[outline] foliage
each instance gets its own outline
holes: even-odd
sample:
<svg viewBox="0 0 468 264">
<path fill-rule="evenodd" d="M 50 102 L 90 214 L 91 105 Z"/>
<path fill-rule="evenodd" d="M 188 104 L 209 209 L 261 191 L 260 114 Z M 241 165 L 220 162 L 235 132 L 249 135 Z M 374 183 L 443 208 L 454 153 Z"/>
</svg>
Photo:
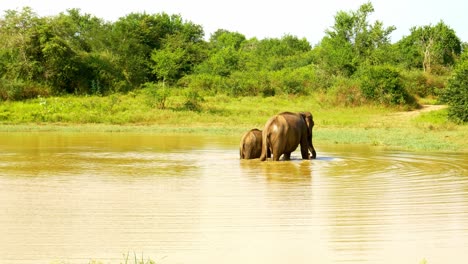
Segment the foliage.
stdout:
<svg viewBox="0 0 468 264">
<path fill-rule="evenodd" d="M 147 98 L 146 102 L 151 108 L 155 107 L 159 109 L 165 109 L 166 107 L 167 100 L 170 95 L 170 92 L 168 88 L 167 89 L 165 84 L 157 83 L 157 84 L 149 82 L 148 82 L 143 85 L 145 94 L 146 94 Z"/>
<path fill-rule="evenodd" d="M 356 79 L 347 78 L 341 77 L 337 77 L 332 87 L 328 89 L 328 94 L 325 98 L 330 104 L 336 106 L 357 107 L 363 105 L 367 102 L 366 98 L 362 94 L 360 81 Z"/>
<path fill-rule="evenodd" d="M 381 21 L 376 21 L 372 26 L 368 21 L 368 17 L 374 10 L 373 5 L 369 2 L 360 6 L 358 10 L 349 12 L 339 11 L 335 17 L 335 23 L 333 27 L 326 31 L 326 35 L 322 40 L 319 55 L 320 62 L 324 65 L 331 74 L 341 74 L 345 76 L 350 76 L 357 70 L 360 65 L 374 65 L 384 63 L 386 59 L 384 51 L 390 47 L 390 40 L 389 35 L 396 29 L 393 26 L 385 28 Z"/>
<path fill-rule="evenodd" d="M 352 49 L 352 45 L 344 39 L 340 38 L 333 38 L 325 37 L 317 48 L 318 56 L 318 62 L 323 69 L 330 75 L 341 75 L 349 77 L 356 71 L 358 67 L 358 63 L 356 59 L 353 55 Z"/>
<path fill-rule="evenodd" d="M 246 41 L 246 37 L 242 34 L 237 32 L 231 32 L 226 30 L 220 29 L 217 30 L 217 31 L 213 33 L 210 37 L 210 44 L 212 49 L 216 50 L 220 50 L 227 47 L 231 47 L 235 49 L 235 50 L 239 50 L 243 42 Z"/>
<path fill-rule="evenodd" d="M 307 65 L 311 62 L 303 58 L 304 55 L 311 50 L 310 44 L 304 39 L 300 39 L 294 36 L 286 35 L 279 39 L 264 39 L 259 41 L 254 39 L 245 43 L 243 50 L 246 56 L 242 58 L 248 61 L 241 65 L 245 65 L 246 69 L 257 70 L 263 70 L 265 69 L 273 71 L 277 71 L 286 68 L 295 68 Z"/>
<path fill-rule="evenodd" d="M 106 22 L 89 14 L 83 14 L 77 9 L 70 9 L 56 16 L 38 17 L 29 7 L 18 11 L 8 10 L 0 19 L 0 100 L 20 100 L 57 95 L 90 95 L 103 96 L 125 93 L 132 93 L 146 96 L 146 106 L 162 110 L 168 107 L 167 97 L 178 93 L 184 99 L 174 108 L 201 111 L 204 96 L 227 95 L 232 97 L 253 96 L 271 97 L 284 95 L 299 96 L 317 92 L 336 96 L 332 104 L 354 107 L 370 102 L 375 102 L 393 105 L 413 104 L 413 99 L 408 93 L 417 97 L 437 96 L 444 90 L 448 77 L 458 62 L 462 46 L 454 31 L 442 22 L 434 26 L 413 27 L 409 36 L 394 44 L 390 43 L 390 35 L 396 28 L 392 26 L 386 27 L 381 21 L 369 22 L 374 6 L 369 2 L 361 5 L 357 10 L 337 12 L 333 24 L 325 33 L 325 37 L 314 47 L 305 39 L 287 34 L 280 38 L 248 39 L 242 33 L 219 29 L 206 40 L 201 26 L 182 19 L 180 15 L 136 13 L 131 13 L 113 22 Z"/>
<path fill-rule="evenodd" d="M 15 100 L 21 100 L 33 98 L 37 98 L 39 96 L 46 97 L 50 95 L 50 92 L 47 87 L 43 87 L 39 85 L 29 81 L 15 80 L 17 81 L 11 81 L 7 79 L 0 79 L 0 101 Z"/>
<path fill-rule="evenodd" d="M 450 105 L 448 114 L 451 119 L 457 122 L 465 123 L 468 122 L 468 53 L 466 50 L 462 59 L 455 69 L 451 77 L 448 82 L 448 86 L 443 95 L 442 100 Z"/>
<path fill-rule="evenodd" d="M 197 90 L 193 89 L 187 89 L 185 92 L 185 101 L 183 105 L 183 106 L 185 110 L 194 111 L 201 111 L 202 107 L 201 103 L 205 100 L 204 99 Z"/>
<path fill-rule="evenodd" d="M 383 65 L 385 66 L 370 66 L 362 69 L 359 73 L 359 78 L 361 81 L 361 92 L 366 99 L 385 105 L 402 105 L 411 104 L 416 101 L 408 94 L 403 85 L 401 75 L 395 68 Z"/>
<path fill-rule="evenodd" d="M 1 77 L 17 83 L 32 82 L 38 87 L 48 86 L 56 94 L 68 93 L 85 94 L 103 94 L 128 91 L 139 87 L 147 81 L 171 78 L 177 78 L 186 73 L 203 58 L 197 44 L 202 43 L 203 31 L 200 26 L 184 21 L 177 15 L 170 16 L 164 13 L 155 15 L 141 14 L 131 14 L 111 24 L 88 14 L 82 14 L 76 9 L 71 9 L 56 16 L 39 18 L 28 7 L 20 11 L 7 11 L 5 17 L 0 19 L 0 53 Z M 171 69 L 158 68 L 157 64 L 151 69 L 150 56 L 155 49 L 162 49 L 159 55 L 156 51 L 154 56 L 169 57 L 164 62 L 171 62 Z"/>
<path fill-rule="evenodd" d="M 163 83 L 167 80 L 174 81 L 177 77 L 180 72 L 183 65 L 183 60 L 185 56 L 186 58 L 185 50 L 179 47 L 172 47 L 174 48 L 168 46 L 164 49 L 157 50 L 153 50 L 152 55 L 151 53 L 151 58 L 154 63 L 152 67 L 153 71 L 152 72 L 162 79 Z"/>
<path fill-rule="evenodd" d="M 442 71 L 444 67 L 448 67 L 454 65 L 461 52 L 461 40 L 456 36 L 455 31 L 448 26 L 441 20 L 436 26 L 429 25 L 411 28 L 411 34 L 398 42 L 399 49 L 399 54 L 398 61 L 408 67 L 415 68 L 420 68 L 429 73 Z"/>
<path fill-rule="evenodd" d="M 189 38 L 181 33 L 176 33 L 165 38 L 162 42 L 162 47 L 159 49 L 153 49 L 151 56 L 153 73 L 155 74 L 157 79 L 162 79 L 163 83 L 166 81 L 173 83 L 185 75 L 192 72 L 195 65 L 199 64 L 204 58 L 203 44 L 198 41 L 194 42 Z"/>
<path fill-rule="evenodd" d="M 110 44 L 114 53 L 117 55 L 119 66 L 122 70 L 127 81 L 135 88 L 148 81 L 154 81 L 163 79 L 174 75 L 173 70 L 163 69 L 156 65 L 152 70 L 151 55 L 155 50 L 163 49 L 164 51 L 156 56 L 164 56 L 170 61 L 175 59 L 172 64 L 178 65 L 178 69 L 185 70 L 184 65 L 180 65 L 180 48 L 185 48 L 187 42 L 192 43 L 198 43 L 202 41 L 203 34 L 203 30 L 200 26 L 190 22 L 186 22 L 178 15 L 169 15 L 165 13 L 151 15 L 147 14 L 132 13 L 120 19 L 112 25 L 111 30 L 113 40 Z M 162 76 L 154 75 L 162 72 Z M 184 51 L 182 52 L 190 54 L 190 52 Z M 170 53 L 175 53 L 171 57 Z M 170 74 L 165 77 L 164 74 Z"/>
<path fill-rule="evenodd" d="M 210 57 L 198 66 L 197 71 L 198 74 L 207 74 L 220 76 L 225 77 L 230 75 L 231 73 L 239 68 L 240 58 L 240 52 L 233 47 L 227 46 L 229 47 L 224 47 L 212 53 Z"/>
<path fill-rule="evenodd" d="M 447 82 L 447 76 L 442 75 L 438 75 L 432 74 L 418 70 L 409 70 L 407 71 L 403 71 L 402 74 L 403 82 L 406 90 L 412 95 L 417 96 L 422 98 L 430 96 L 438 96 L 445 87 Z"/>
</svg>

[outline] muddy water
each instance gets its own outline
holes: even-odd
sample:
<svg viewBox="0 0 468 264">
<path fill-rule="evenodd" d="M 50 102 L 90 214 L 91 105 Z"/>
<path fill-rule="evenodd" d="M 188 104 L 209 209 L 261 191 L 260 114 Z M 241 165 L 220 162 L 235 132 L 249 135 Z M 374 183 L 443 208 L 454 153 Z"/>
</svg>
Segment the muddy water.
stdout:
<svg viewBox="0 0 468 264">
<path fill-rule="evenodd" d="M 293 153 L 291 162 L 239 161 L 238 156 L 238 137 L 136 134 L 34 133 L 0 133 L 0 263 L 89 263 L 91 259 L 109 263 L 122 263 L 124 254 L 148 257 L 160 263 L 419 263 L 425 259 L 429 263 L 468 263 L 468 154 L 406 153 L 355 146 L 322 145 L 315 141 L 319 159 L 311 161 L 299 161 L 300 153 Z"/>
</svg>

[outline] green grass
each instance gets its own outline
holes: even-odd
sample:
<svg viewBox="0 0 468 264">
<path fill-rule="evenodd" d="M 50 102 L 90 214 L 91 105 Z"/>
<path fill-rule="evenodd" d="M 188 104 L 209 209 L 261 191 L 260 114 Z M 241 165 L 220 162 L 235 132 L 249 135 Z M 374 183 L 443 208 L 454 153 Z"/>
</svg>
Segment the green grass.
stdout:
<svg viewBox="0 0 468 264">
<path fill-rule="evenodd" d="M 324 94 L 308 96 L 243 97 L 233 98 L 222 95 L 205 97 L 197 111 L 190 111 L 184 108 L 184 96 L 169 96 L 166 109 L 156 109 L 143 91 L 126 94 L 118 94 L 106 97 L 94 96 L 77 97 L 73 96 L 41 98 L 20 102 L 0 102 L 0 131 L 13 132 L 25 131 L 116 132 L 167 133 L 185 133 L 239 135 L 251 128 L 262 128 L 268 118 L 277 113 L 284 111 L 311 111 L 315 120 L 314 136 L 314 144 L 366 144 L 374 146 L 397 149 L 433 151 L 468 151 L 466 140 L 468 133 L 468 126 L 460 125 L 447 121 L 447 109 L 425 113 L 408 115 L 400 109 L 371 105 L 367 105 L 349 108 L 331 104 Z"/>
</svg>

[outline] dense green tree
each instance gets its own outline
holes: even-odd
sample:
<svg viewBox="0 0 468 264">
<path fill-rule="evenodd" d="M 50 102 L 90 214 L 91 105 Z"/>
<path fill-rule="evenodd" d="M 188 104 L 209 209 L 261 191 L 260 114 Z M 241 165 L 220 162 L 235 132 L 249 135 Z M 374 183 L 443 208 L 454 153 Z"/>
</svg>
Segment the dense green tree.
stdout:
<svg viewBox="0 0 468 264">
<path fill-rule="evenodd" d="M 36 82 L 40 78 L 42 69 L 41 65 L 37 60 L 38 54 L 40 50 L 37 44 L 37 27 L 44 23 L 44 19 L 39 18 L 31 9 L 26 7 L 20 11 L 10 10 L 6 11 L 4 16 L 0 18 L 0 100 L 19 100 L 49 94 L 49 89 Z"/>
<path fill-rule="evenodd" d="M 119 68 L 121 68 L 126 80 L 131 86 L 136 87 L 148 81 L 156 81 L 158 77 L 153 74 L 153 70 L 150 64 L 152 51 L 167 48 L 168 43 L 165 48 L 163 44 L 168 42 L 168 36 L 179 34 L 178 40 L 184 43 L 198 43 L 203 42 L 204 33 L 202 27 L 190 22 L 186 22 L 178 15 L 170 15 L 163 13 L 153 15 L 134 13 L 120 19 L 112 26 L 112 45 L 114 54 L 118 57 Z"/>
<path fill-rule="evenodd" d="M 39 58 L 40 63 L 43 67 L 43 80 L 57 92 L 78 93 L 106 93 L 109 91 L 115 91 L 122 76 L 114 65 L 115 61 L 106 50 L 108 46 L 106 34 L 109 28 L 108 24 L 97 18 L 88 14 L 81 14 L 78 9 L 69 9 L 66 13 L 62 13 L 57 16 L 46 18 L 46 23 L 38 29 L 38 43 L 41 52 Z"/>
<path fill-rule="evenodd" d="M 229 76 L 232 72 L 240 69 L 241 67 L 240 63 L 242 54 L 240 49 L 246 40 L 245 36 L 239 33 L 220 29 L 211 35 L 208 45 L 209 49 L 206 60 L 203 61 L 197 68 L 196 72 L 199 74 L 208 74 L 222 76 Z"/>
<path fill-rule="evenodd" d="M 454 30 L 449 27 L 442 21 L 434 26 L 430 25 L 411 28 L 411 34 L 398 42 L 399 50 L 400 53 L 399 60 L 405 66 L 410 67 L 421 68 L 426 72 L 431 73 L 435 67 L 436 68 L 451 66 L 455 63 L 457 58 L 461 52 L 461 42 Z"/>
<path fill-rule="evenodd" d="M 166 81 L 173 81 L 180 77 L 182 70 L 187 62 L 186 60 L 187 56 L 187 50 L 180 46 L 180 42 L 176 41 L 170 41 L 171 39 L 169 37 L 167 45 L 160 49 L 154 49 L 151 55 L 151 58 L 153 62 L 152 68 L 154 73 L 158 78 L 162 80 L 164 85 Z"/>
<path fill-rule="evenodd" d="M 207 73 L 207 74 L 223 76 L 225 77 L 230 75 L 233 71 L 239 70 L 240 66 L 239 65 L 241 55 L 239 51 L 234 49 L 233 47 L 226 47 L 221 49 L 216 52 L 211 54 L 208 59 L 198 66 L 197 72 L 200 73 Z"/>
<path fill-rule="evenodd" d="M 336 14 L 334 23 L 325 33 L 325 37 L 313 49 L 306 39 L 286 34 L 283 38 L 247 39 L 243 34 L 219 29 L 205 42 L 203 27 L 182 19 L 179 15 L 132 13 L 113 22 L 107 22 L 88 14 L 83 14 L 77 9 L 71 9 L 56 16 L 38 17 L 29 7 L 19 11 L 7 11 L 0 19 L 0 98 L 17 100 L 55 93 L 102 94 L 127 91 L 140 88 L 153 92 L 152 98 L 163 100 L 157 104 L 161 109 L 170 90 L 165 88 L 165 84 L 188 87 L 187 91 L 195 92 L 188 98 L 195 98 L 198 93 L 225 93 L 232 96 L 255 95 L 271 96 L 277 94 L 307 94 L 317 89 L 340 86 L 340 93 L 356 91 L 368 100 L 391 105 L 411 103 L 412 99 L 404 88 L 422 86 L 426 92 L 443 90 L 445 83 L 454 65 L 459 65 L 444 98 L 454 104 L 449 98 L 464 98 L 464 59 L 458 62 L 461 51 L 467 49 L 466 43 L 462 45 L 454 31 L 442 22 L 434 26 L 414 27 L 409 35 L 392 46 L 389 37 L 395 27 L 385 27 L 381 21 L 369 22 L 369 18 L 374 9 L 371 3 L 365 3 L 354 11 L 341 11 Z M 436 92 L 418 93 L 419 89 L 407 89 L 412 93 L 424 96 Z M 427 72 L 444 74 L 435 77 Z"/>
<path fill-rule="evenodd" d="M 125 79 L 132 87 L 136 87 L 150 80 L 151 70 L 147 62 L 153 49 L 160 47 L 160 41 L 170 32 L 171 26 L 171 20 L 170 16 L 163 14 L 158 16 L 154 15 L 133 13 L 121 18 L 112 25 L 112 29 L 110 37 L 112 39 L 110 45 L 112 52 L 117 58 L 118 67 L 122 72 Z"/>
<path fill-rule="evenodd" d="M 271 38 L 264 39 L 259 42 L 255 50 L 256 54 L 262 57 L 279 57 L 290 56 L 309 51 L 311 49 L 310 45 L 306 39 L 300 39 L 294 36 L 288 35 L 284 35 L 281 39 Z"/>
<path fill-rule="evenodd" d="M 244 43 L 242 50 L 244 53 L 242 66 L 244 65 L 251 70 L 271 70 L 273 71 L 280 70 L 286 67 L 294 68 L 304 66 L 310 63 L 310 60 L 304 60 L 304 54 L 310 52 L 311 47 L 308 41 L 304 38 L 300 39 L 295 36 L 285 35 L 281 39 L 273 38 L 268 38 L 260 40 L 254 39 L 248 41 Z"/>
<path fill-rule="evenodd" d="M 468 50 L 465 50 L 450 79 L 449 80 L 447 88 L 444 92 L 442 96 L 442 101 L 448 103 L 449 107 L 449 118 L 457 122 L 464 123 L 468 122 Z"/>
<path fill-rule="evenodd" d="M 393 67 L 386 65 L 379 65 L 377 66 L 372 66 L 362 67 L 359 72 L 359 78 L 361 82 L 361 92 L 366 99 L 385 105 L 404 105 L 413 104 L 415 101 L 413 97 L 405 90 L 400 73 Z"/>
<path fill-rule="evenodd" d="M 8 11 L 0 29 L 0 33 L 4 41 L 3 54 L 12 60 L 6 66 L 2 74 L 4 78 L 8 77 L 12 79 L 21 80 L 47 85 L 54 91 L 58 93 L 67 92 L 74 92 L 85 93 L 90 92 L 91 87 L 103 91 L 115 85 L 115 68 L 110 66 L 114 63 L 108 60 L 109 56 L 101 56 L 99 49 L 107 46 L 103 42 L 106 30 L 105 25 L 101 20 L 88 14 L 82 15 L 78 9 L 72 9 L 53 17 L 37 18 L 28 7 L 20 13 L 15 11 Z M 7 57 L 1 56 L 1 61 Z"/>
<path fill-rule="evenodd" d="M 319 61 L 325 69 L 333 74 L 339 74 L 350 75 L 354 73 L 360 65 L 375 65 L 383 63 L 387 59 L 382 50 L 390 48 L 390 34 L 396 29 L 393 26 L 385 28 L 382 22 L 376 21 L 372 26 L 368 21 L 368 16 L 375 10 L 370 2 L 360 6 L 358 10 L 349 12 L 339 11 L 335 17 L 335 24 L 329 29 L 325 31 L 326 35 L 322 40 L 318 47 Z"/>
<path fill-rule="evenodd" d="M 33 46 L 36 39 L 37 27 L 44 22 L 29 8 L 27 7 L 20 11 L 10 10 L 6 10 L 4 17 L 0 21 L 0 66 L 0 73 L 2 77 L 14 80 L 20 79 L 25 80 L 33 80 L 38 71 L 40 70 L 36 62 L 34 54 L 37 53 L 37 48 Z"/>
<path fill-rule="evenodd" d="M 359 64 L 358 60 L 353 54 L 353 49 L 352 44 L 347 41 L 343 38 L 335 38 L 325 37 L 315 49 L 317 56 L 317 62 L 323 70 L 324 69 L 327 73 L 334 75 L 339 75 L 350 76 L 356 71 Z"/>
<path fill-rule="evenodd" d="M 198 65 L 206 57 L 205 52 L 205 43 L 197 38 L 195 42 L 189 35 L 185 35 L 182 32 L 169 35 L 162 41 L 162 47 L 159 49 L 154 49 L 151 55 L 151 63 L 152 71 L 158 80 L 162 80 L 164 84 L 166 81 L 173 82 L 190 73 L 194 70 L 194 65 Z"/>
<path fill-rule="evenodd" d="M 244 35 L 237 32 L 231 32 L 223 29 L 219 29 L 210 36 L 209 42 L 213 50 L 217 51 L 218 50 L 228 47 L 230 47 L 236 50 L 240 49 L 242 44 L 246 41 L 246 37 Z"/>
</svg>

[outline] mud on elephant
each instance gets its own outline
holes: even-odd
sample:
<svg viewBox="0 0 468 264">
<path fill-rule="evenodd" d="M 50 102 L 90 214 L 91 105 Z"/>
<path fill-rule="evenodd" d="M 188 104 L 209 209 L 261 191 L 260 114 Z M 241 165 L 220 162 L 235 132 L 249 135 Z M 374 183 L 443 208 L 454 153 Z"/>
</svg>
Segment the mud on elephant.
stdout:
<svg viewBox="0 0 468 264">
<path fill-rule="evenodd" d="M 257 129 L 252 129 L 244 134 L 241 139 L 240 144 L 240 159 L 252 159 L 259 158 L 261 154 L 262 150 L 262 131 Z"/>
<path fill-rule="evenodd" d="M 265 161 L 268 156 L 268 152 L 271 152 L 273 161 L 278 161 L 283 154 L 285 160 L 289 160 L 292 152 L 295 151 L 300 143 L 301 149 L 301 153 L 302 159 L 310 159 L 309 150 L 315 160 L 316 156 L 316 152 L 312 143 L 312 131 L 314 124 L 313 117 L 310 112 L 302 112 L 298 113 L 284 112 L 270 118 L 267 122 L 262 132 L 262 151 L 260 159 L 261 161 Z"/>
</svg>

